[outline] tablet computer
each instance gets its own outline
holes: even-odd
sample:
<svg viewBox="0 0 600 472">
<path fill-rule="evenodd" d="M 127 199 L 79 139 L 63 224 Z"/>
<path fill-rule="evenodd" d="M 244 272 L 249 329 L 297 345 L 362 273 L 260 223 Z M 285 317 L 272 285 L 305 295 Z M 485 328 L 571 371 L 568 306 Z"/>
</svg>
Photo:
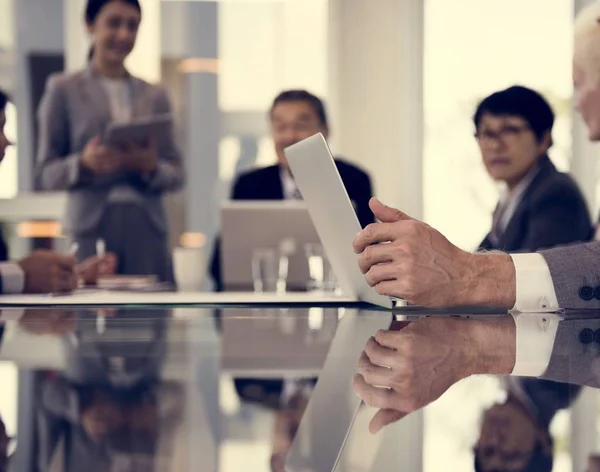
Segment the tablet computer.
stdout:
<svg viewBox="0 0 600 472">
<path fill-rule="evenodd" d="M 108 146 L 113 146 L 117 147 L 126 145 L 130 143 L 139 146 L 145 146 L 151 138 L 156 139 L 167 137 L 171 131 L 173 119 L 171 114 L 158 115 L 150 116 L 126 122 L 113 122 L 108 125 L 104 138 L 104 144 Z"/>
<path fill-rule="evenodd" d="M 362 229 L 359 221 L 335 163 L 333 156 L 323 135 L 319 133 L 286 148 L 284 151 L 296 183 L 302 195 L 316 230 L 336 275 L 340 286 L 345 295 L 366 302 L 388 308 L 405 304 L 402 300 L 394 301 L 389 297 L 380 295 L 368 285 L 358 265 L 357 257 L 353 249 L 354 238 Z"/>
</svg>

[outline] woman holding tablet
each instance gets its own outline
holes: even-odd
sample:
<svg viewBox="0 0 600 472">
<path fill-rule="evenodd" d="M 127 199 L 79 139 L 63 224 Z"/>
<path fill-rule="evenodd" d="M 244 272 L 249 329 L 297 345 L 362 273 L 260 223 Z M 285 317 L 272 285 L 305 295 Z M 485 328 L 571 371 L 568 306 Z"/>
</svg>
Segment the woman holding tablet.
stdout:
<svg viewBox="0 0 600 472">
<path fill-rule="evenodd" d="M 148 138 L 144 143 L 124 142 L 118 146 L 110 146 L 103 141 L 110 124 L 163 117 L 172 110 L 166 91 L 129 74 L 123 62 L 133 49 L 142 14 L 138 0 L 88 0 L 84 18 L 93 40 L 87 69 L 71 74 L 60 74 L 49 78 L 38 112 L 39 136 L 37 184 L 43 190 L 68 191 L 66 227 L 71 238 L 79 244 L 78 258 L 82 259 L 95 253 L 97 241 L 104 240 L 107 250 L 116 253 L 118 260 L 118 273 L 128 275 L 155 275 L 163 282 L 174 282 L 168 239 L 168 226 L 162 200 L 162 193 L 179 190 L 185 181 L 182 160 L 175 143 L 171 124 L 167 132 Z"/>
</svg>

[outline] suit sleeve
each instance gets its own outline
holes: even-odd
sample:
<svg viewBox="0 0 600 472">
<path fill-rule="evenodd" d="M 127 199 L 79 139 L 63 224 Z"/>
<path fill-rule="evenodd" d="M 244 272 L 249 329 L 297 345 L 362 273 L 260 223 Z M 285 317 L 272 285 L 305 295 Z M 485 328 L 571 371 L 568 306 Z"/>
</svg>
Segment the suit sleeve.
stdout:
<svg viewBox="0 0 600 472">
<path fill-rule="evenodd" d="M 91 173 L 87 172 L 80 164 L 80 153 L 71 153 L 70 140 L 70 126 L 66 99 L 64 89 L 57 76 L 52 76 L 47 81 L 46 88 L 38 109 L 38 125 L 39 129 L 38 140 L 36 185 L 43 190 L 61 191 L 68 190 L 84 184 L 91 184 L 93 179 Z"/>
<path fill-rule="evenodd" d="M 168 135 L 157 142 L 158 164 L 156 171 L 146 179 L 149 191 L 164 192 L 177 191 L 183 187 L 185 179 L 185 175 L 182 156 L 175 142 L 174 128 L 171 126 Z M 172 109 L 171 104 L 167 92 L 162 88 L 160 88 L 157 96 L 155 110 L 156 114 L 172 114 Z"/>
<path fill-rule="evenodd" d="M 600 388 L 600 369 L 598 365 L 598 346 L 593 340 L 594 334 L 600 327 L 600 319 L 566 319 L 560 322 L 558 328 L 552 353 L 548 367 L 542 377 L 549 380 L 593 387 Z"/>
<path fill-rule="evenodd" d="M 586 241 L 589 237 L 592 227 L 588 212 L 582 202 L 581 197 L 574 188 L 566 185 L 557 185 L 552 187 L 552 191 L 546 193 L 535 201 L 530 211 L 531 216 L 528 220 L 526 236 L 522 246 L 525 252 L 538 250 L 581 241 Z"/>
<path fill-rule="evenodd" d="M 548 266 L 559 306 L 565 309 L 600 309 L 600 298 L 596 298 L 596 294 L 600 295 L 600 251 L 600 240 L 585 244 L 581 244 L 540 251 Z"/>
</svg>

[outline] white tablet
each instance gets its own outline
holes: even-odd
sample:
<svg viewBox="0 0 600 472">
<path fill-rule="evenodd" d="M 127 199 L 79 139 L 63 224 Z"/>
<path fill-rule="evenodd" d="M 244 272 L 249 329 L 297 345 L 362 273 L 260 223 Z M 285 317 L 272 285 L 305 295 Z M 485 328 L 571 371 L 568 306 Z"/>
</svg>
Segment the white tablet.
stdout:
<svg viewBox="0 0 600 472">
<path fill-rule="evenodd" d="M 150 139 L 159 139 L 168 137 L 172 127 L 172 114 L 163 114 L 161 115 L 156 115 L 133 120 L 129 122 L 113 122 L 108 125 L 104 138 L 104 144 L 108 146 L 122 146 L 131 143 L 140 146 L 146 145 Z"/>
<path fill-rule="evenodd" d="M 393 303 L 390 297 L 380 295 L 368 285 L 358 265 L 357 257 L 353 249 L 353 240 L 362 228 L 335 164 L 333 156 L 323 135 L 319 133 L 285 149 L 285 154 L 296 183 L 303 197 L 316 230 L 329 259 L 344 294 L 362 301 L 392 309 Z"/>
</svg>

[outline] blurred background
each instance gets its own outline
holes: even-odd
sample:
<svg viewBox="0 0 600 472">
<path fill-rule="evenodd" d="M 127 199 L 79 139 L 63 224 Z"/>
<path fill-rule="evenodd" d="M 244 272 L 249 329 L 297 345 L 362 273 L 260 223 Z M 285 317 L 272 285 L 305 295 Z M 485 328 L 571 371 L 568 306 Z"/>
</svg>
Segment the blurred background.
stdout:
<svg viewBox="0 0 600 472">
<path fill-rule="evenodd" d="M 572 107 L 571 53 L 573 16 L 588 0 L 225 0 L 217 1 L 141 0 L 144 16 L 135 50 L 127 60 L 130 72 L 145 79 L 166 84 L 174 105 L 179 143 L 185 158 L 188 183 L 184 191 L 168 197 L 170 224 L 174 246 L 183 233 L 201 233 L 209 245 L 217 231 L 219 202 L 227 197 L 232 178 L 241 171 L 276 161 L 265 112 L 282 89 L 305 88 L 325 99 L 332 123 L 331 145 L 334 151 L 370 171 L 377 197 L 438 228 L 460 247 L 473 250 L 489 228 L 499 189 L 486 175 L 473 134 L 472 115 L 478 101 L 492 92 L 519 83 L 544 93 L 557 114 L 551 159 L 561 171 L 570 171 L 583 190 L 595 221 L 600 201 L 597 155 Z M 28 251 L 36 237 L 59 236 L 65 196 L 61 194 L 39 197 L 32 193 L 36 138 L 36 111 L 47 77 L 55 71 L 82 69 L 90 43 L 83 21 L 84 0 L 0 0 L 0 87 L 8 91 L 15 102 L 7 107 L 7 133 L 14 143 L 0 169 L 0 220 L 4 223 L 15 257 Z M 468 470 L 479 412 L 501 393 L 496 380 L 481 378 L 459 384 L 439 402 L 424 411 L 424 470 L 431 472 L 444 469 L 435 457 L 443 458 L 462 470 Z M 598 449 L 596 393 L 585 392 L 572 411 L 559 413 L 552 428 L 560 438 L 555 471 L 571 471 L 569 435 L 572 428 L 582 450 Z M 0 408 L 10 433 L 16 429 L 17 389 L 1 388 Z M 466 394 L 473 400 L 467 404 L 459 401 Z M 0 365 L 9 375 L 11 365 Z"/>
</svg>

